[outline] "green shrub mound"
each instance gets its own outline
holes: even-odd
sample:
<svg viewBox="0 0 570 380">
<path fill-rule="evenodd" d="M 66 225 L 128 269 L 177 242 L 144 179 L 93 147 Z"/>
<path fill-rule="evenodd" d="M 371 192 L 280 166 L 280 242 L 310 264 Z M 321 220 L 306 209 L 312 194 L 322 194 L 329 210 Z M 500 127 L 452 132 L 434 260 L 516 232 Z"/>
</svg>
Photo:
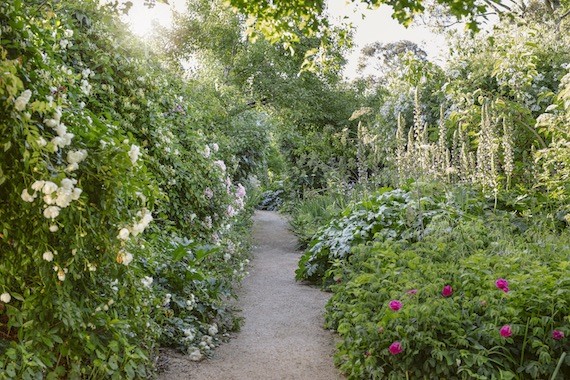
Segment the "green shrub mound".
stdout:
<svg viewBox="0 0 570 380">
<path fill-rule="evenodd" d="M 327 326 L 336 329 L 342 338 L 334 360 L 351 379 L 566 379 L 570 377 L 569 339 L 570 329 L 570 238 L 531 229 L 523 233 L 508 221 L 492 221 L 488 219 L 463 219 L 458 223 L 439 223 L 437 231 L 418 242 L 402 241 L 384 241 L 355 247 L 347 260 L 337 263 L 331 274 L 338 284 L 331 286 L 334 294 L 327 306 Z"/>
<path fill-rule="evenodd" d="M 328 285 L 332 280 L 326 274 L 336 260 L 346 260 L 351 254 L 352 247 L 373 240 L 399 240 L 418 241 L 426 234 L 430 233 L 429 223 L 435 217 L 458 217 L 464 213 L 464 209 L 469 210 L 481 209 L 482 205 L 477 200 L 469 204 L 460 198 L 461 190 L 456 194 L 451 194 L 432 192 L 425 196 L 414 190 L 410 190 L 383 188 L 374 193 L 366 199 L 351 205 L 338 216 L 325 226 L 319 229 L 313 237 L 306 252 L 301 259 L 296 274 L 297 279 L 303 279 L 311 281 L 323 281 Z"/>
</svg>

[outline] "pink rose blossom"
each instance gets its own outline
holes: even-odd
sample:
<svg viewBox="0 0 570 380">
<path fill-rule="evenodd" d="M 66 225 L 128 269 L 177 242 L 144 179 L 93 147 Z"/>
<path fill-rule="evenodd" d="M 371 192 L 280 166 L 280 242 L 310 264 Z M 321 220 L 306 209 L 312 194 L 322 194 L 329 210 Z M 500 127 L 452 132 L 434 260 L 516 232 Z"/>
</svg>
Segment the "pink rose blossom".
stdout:
<svg viewBox="0 0 570 380">
<path fill-rule="evenodd" d="M 396 355 L 402 352 L 403 351 L 401 343 L 398 341 L 396 341 L 392 343 L 389 348 L 389 352 L 393 355 Z"/>
<path fill-rule="evenodd" d="M 449 285 L 445 285 L 442 291 L 442 295 L 445 297 L 448 297 L 452 295 L 453 294 L 453 290 L 451 286 Z"/>
<path fill-rule="evenodd" d="M 552 338 L 555 340 L 562 340 L 565 336 L 563 331 L 559 330 L 553 330 L 552 333 Z"/>
<path fill-rule="evenodd" d="M 402 302 L 398 300 L 393 300 L 389 302 L 389 306 L 393 311 L 397 311 L 401 309 L 402 307 Z"/>
<path fill-rule="evenodd" d="M 508 286 L 508 282 L 506 279 L 500 278 L 496 280 L 495 284 L 497 288 L 503 290 L 506 294 L 509 290 Z"/>
<path fill-rule="evenodd" d="M 512 332 L 511 327 L 510 325 L 505 325 L 501 327 L 500 331 L 500 335 L 505 338 L 512 336 Z"/>
</svg>

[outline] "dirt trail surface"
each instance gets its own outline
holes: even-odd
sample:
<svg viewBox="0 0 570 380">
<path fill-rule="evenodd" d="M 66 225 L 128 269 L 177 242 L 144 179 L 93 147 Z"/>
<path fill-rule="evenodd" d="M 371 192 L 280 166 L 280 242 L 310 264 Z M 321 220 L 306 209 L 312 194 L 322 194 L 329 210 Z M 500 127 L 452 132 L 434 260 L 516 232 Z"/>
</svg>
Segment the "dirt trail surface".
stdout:
<svg viewBox="0 0 570 380">
<path fill-rule="evenodd" d="M 245 321 L 241 330 L 233 339 L 217 348 L 212 358 L 196 363 L 189 360 L 182 355 L 168 356 L 168 370 L 160 376 L 160 380 L 180 380 L 184 379 L 201 380 L 324 380 L 344 379 L 333 364 L 334 339 L 332 333 L 323 329 L 323 310 L 329 295 L 315 288 L 294 282 L 294 274 L 300 254 L 295 249 L 296 241 L 283 217 L 274 212 L 258 211 L 254 217 L 254 245 L 253 258 L 248 277 L 244 280 L 240 303 Z"/>
</svg>

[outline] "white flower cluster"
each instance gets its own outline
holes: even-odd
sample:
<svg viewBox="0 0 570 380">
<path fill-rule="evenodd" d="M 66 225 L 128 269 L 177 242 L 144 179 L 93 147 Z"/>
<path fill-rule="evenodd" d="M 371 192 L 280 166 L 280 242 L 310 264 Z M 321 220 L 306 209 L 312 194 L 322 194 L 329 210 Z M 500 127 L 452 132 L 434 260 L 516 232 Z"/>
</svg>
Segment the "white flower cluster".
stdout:
<svg viewBox="0 0 570 380">
<path fill-rule="evenodd" d="M 17 111 L 23 111 L 26 107 L 31 98 L 32 93 L 31 90 L 27 89 L 27 90 L 23 91 L 21 95 L 15 100 L 14 106 Z"/>
<path fill-rule="evenodd" d="M 123 265 L 127 266 L 131 263 L 133 259 L 133 255 L 130 253 L 122 249 L 118 252 L 116 259 L 116 262 Z"/>
<path fill-rule="evenodd" d="M 150 288 L 153 282 L 153 277 L 147 276 L 145 276 L 141 281 L 144 287 Z"/>
<path fill-rule="evenodd" d="M 59 186 L 53 182 L 40 180 L 33 183 L 31 187 L 34 191 L 34 193 L 30 195 L 27 188 L 22 191 L 21 198 L 27 202 L 33 202 L 39 195 L 39 193 L 43 194 L 42 198 L 46 207 L 43 213 L 44 217 L 51 219 L 55 219 L 59 214 L 62 208 L 68 207 L 73 200 L 78 200 L 83 190 L 75 186 L 78 180 L 74 179 L 64 178 L 61 181 Z M 57 231 L 57 227 L 52 229 L 53 226 L 49 228 L 53 232 Z"/>
<path fill-rule="evenodd" d="M 130 149 L 129 154 L 128 152 L 131 161 L 133 165 L 135 165 L 140 155 L 140 147 L 133 144 Z"/>
<path fill-rule="evenodd" d="M 62 112 L 60 108 L 56 108 L 55 112 L 51 119 L 45 119 L 44 122 L 47 126 L 53 129 L 57 134 L 51 141 L 54 147 L 54 152 L 56 152 L 61 148 L 70 145 L 73 138 L 75 134 L 68 133 L 65 124 L 61 123 Z"/>
<path fill-rule="evenodd" d="M 138 212 L 137 216 L 141 219 L 132 226 L 121 228 L 118 233 L 117 238 L 124 241 L 128 240 L 130 235 L 136 236 L 143 232 L 148 226 L 153 219 L 151 212 L 145 208 Z"/>
</svg>

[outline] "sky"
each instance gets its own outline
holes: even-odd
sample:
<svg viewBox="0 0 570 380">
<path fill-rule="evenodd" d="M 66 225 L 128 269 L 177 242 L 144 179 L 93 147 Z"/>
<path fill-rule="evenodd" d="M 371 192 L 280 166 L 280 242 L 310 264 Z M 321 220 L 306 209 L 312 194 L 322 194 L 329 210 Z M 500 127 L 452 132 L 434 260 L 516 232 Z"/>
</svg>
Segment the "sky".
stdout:
<svg viewBox="0 0 570 380">
<path fill-rule="evenodd" d="M 366 10 L 364 6 L 358 7 L 348 4 L 348 0 L 328 0 L 329 12 L 333 19 L 339 19 L 345 16 L 355 25 L 354 43 L 355 47 L 348 58 L 348 62 L 344 75 L 350 79 L 355 77 L 359 53 L 360 49 L 366 45 L 377 41 L 385 43 L 403 40 L 409 40 L 416 43 L 426 51 L 430 60 L 440 61 L 445 44 L 444 38 L 433 33 L 426 27 L 418 26 L 404 27 L 390 17 L 392 13 L 390 6 L 383 6 L 374 10 Z M 186 0 L 169 0 L 170 5 L 158 4 L 151 10 L 143 6 L 143 0 L 132 0 L 134 5 L 127 18 L 133 32 L 142 37 L 151 32 L 153 22 L 157 22 L 166 27 L 170 26 L 172 22 L 171 8 L 183 11 Z"/>
</svg>

